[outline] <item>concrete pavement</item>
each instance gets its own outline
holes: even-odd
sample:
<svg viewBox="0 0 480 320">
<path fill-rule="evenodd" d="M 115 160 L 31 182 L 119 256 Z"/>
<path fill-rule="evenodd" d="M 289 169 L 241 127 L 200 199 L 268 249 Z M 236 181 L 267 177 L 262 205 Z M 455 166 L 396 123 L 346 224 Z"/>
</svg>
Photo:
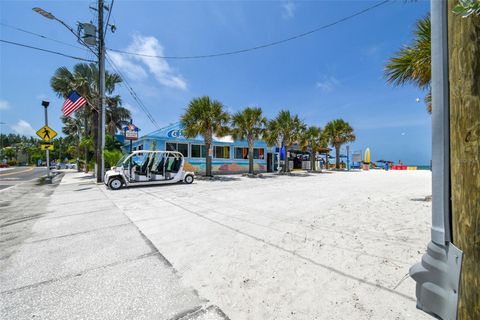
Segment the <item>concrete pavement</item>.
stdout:
<svg viewBox="0 0 480 320">
<path fill-rule="evenodd" d="M 23 184 L 3 191 L 0 206 L 1 257 L 0 262 L 0 319 L 30 319 L 34 317 L 44 319 L 228 319 L 220 309 L 199 296 L 196 291 L 183 282 L 170 263 L 151 242 L 130 220 L 122 209 L 106 196 L 101 186 L 96 185 L 92 178 L 81 173 L 68 172 L 58 186 L 53 185 L 37 186 Z"/>
</svg>

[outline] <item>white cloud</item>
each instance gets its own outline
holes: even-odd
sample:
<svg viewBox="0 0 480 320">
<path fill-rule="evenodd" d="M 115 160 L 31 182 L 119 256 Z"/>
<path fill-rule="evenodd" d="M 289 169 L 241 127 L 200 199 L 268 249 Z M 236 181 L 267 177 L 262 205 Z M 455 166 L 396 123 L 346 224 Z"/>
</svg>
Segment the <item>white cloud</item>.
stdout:
<svg viewBox="0 0 480 320">
<path fill-rule="evenodd" d="M 127 57 L 119 53 L 113 52 L 109 52 L 109 56 L 113 62 L 116 66 L 118 68 L 123 72 L 121 73 L 126 73 L 128 77 L 136 81 L 140 81 L 148 77 L 147 73 L 142 66 L 131 62 Z"/>
<path fill-rule="evenodd" d="M 281 4 L 282 10 L 282 18 L 287 19 L 291 19 L 295 16 L 295 12 L 296 6 L 294 2 L 290 0 L 286 1 Z"/>
<path fill-rule="evenodd" d="M 124 55 L 110 51 L 109 55 L 117 66 L 126 72 L 128 76 L 135 80 L 141 80 L 147 77 L 147 71 L 154 76 L 159 83 L 167 87 L 186 90 L 187 86 L 185 79 L 172 68 L 165 59 L 154 57 L 151 56 L 164 56 L 164 49 L 158 40 L 158 39 L 152 36 L 144 36 L 140 34 L 134 34 L 132 43 L 127 47 L 126 51 L 138 53 L 142 55 Z"/>
<path fill-rule="evenodd" d="M 316 86 L 316 87 L 321 89 L 324 92 L 328 92 L 326 93 L 333 91 L 340 83 L 340 81 L 334 77 L 332 76 L 328 76 L 330 77 L 322 77 L 324 78 L 320 81 L 317 81 Z"/>
<path fill-rule="evenodd" d="M 19 120 L 16 124 L 11 126 L 12 128 L 17 134 L 31 136 L 35 136 L 35 132 L 36 132 L 28 122 L 24 120 Z"/>
<path fill-rule="evenodd" d="M 10 108 L 10 105 L 8 101 L 4 100 L 0 100 L 0 110 L 6 110 Z"/>
<path fill-rule="evenodd" d="M 123 107 L 127 109 L 131 112 L 132 115 L 137 114 L 139 113 L 139 109 L 135 107 L 128 103 L 124 103 L 123 105 L 122 103 L 122 107 Z"/>
</svg>

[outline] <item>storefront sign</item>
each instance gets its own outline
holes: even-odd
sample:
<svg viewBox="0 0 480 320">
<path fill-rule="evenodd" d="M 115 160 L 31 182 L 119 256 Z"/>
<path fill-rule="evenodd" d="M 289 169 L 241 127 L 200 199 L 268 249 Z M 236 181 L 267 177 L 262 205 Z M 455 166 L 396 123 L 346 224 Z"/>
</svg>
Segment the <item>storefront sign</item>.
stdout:
<svg viewBox="0 0 480 320">
<path fill-rule="evenodd" d="M 173 129 L 167 132 L 167 137 L 174 138 L 184 137 L 183 136 L 182 130 L 177 129 Z"/>
<path fill-rule="evenodd" d="M 138 138 L 138 134 L 139 128 L 132 124 L 129 124 L 128 126 L 124 128 L 124 135 L 126 140 L 137 140 Z"/>
</svg>

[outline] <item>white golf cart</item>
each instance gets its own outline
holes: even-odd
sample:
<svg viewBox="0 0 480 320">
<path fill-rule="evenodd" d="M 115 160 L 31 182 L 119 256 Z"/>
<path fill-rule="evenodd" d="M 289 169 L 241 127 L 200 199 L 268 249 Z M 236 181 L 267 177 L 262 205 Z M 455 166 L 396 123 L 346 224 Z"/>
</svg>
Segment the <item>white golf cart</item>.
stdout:
<svg viewBox="0 0 480 320">
<path fill-rule="evenodd" d="M 145 185 L 172 184 L 182 181 L 187 184 L 191 184 L 194 179 L 194 172 L 184 171 L 184 157 L 180 152 L 172 151 L 162 151 L 138 150 L 126 155 L 120 159 L 116 166 L 112 168 L 105 173 L 104 182 L 110 189 L 117 190 L 124 186 Z"/>
</svg>

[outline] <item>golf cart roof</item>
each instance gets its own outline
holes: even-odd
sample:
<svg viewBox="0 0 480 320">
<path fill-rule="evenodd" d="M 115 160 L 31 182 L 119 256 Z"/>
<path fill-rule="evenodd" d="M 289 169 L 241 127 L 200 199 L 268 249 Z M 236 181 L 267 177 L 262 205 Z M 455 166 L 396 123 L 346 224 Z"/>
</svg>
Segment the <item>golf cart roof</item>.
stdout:
<svg viewBox="0 0 480 320">
<path fill-rule="evenodd" d="M 152 153 L 165 154 L 172 155 L 176 156 L 183 157 L 183 154 L 177 151 L 169 151 L 151 150 L 135 150 L 130 153 L 131 155 L 147 153 Z"/>
</svg>

